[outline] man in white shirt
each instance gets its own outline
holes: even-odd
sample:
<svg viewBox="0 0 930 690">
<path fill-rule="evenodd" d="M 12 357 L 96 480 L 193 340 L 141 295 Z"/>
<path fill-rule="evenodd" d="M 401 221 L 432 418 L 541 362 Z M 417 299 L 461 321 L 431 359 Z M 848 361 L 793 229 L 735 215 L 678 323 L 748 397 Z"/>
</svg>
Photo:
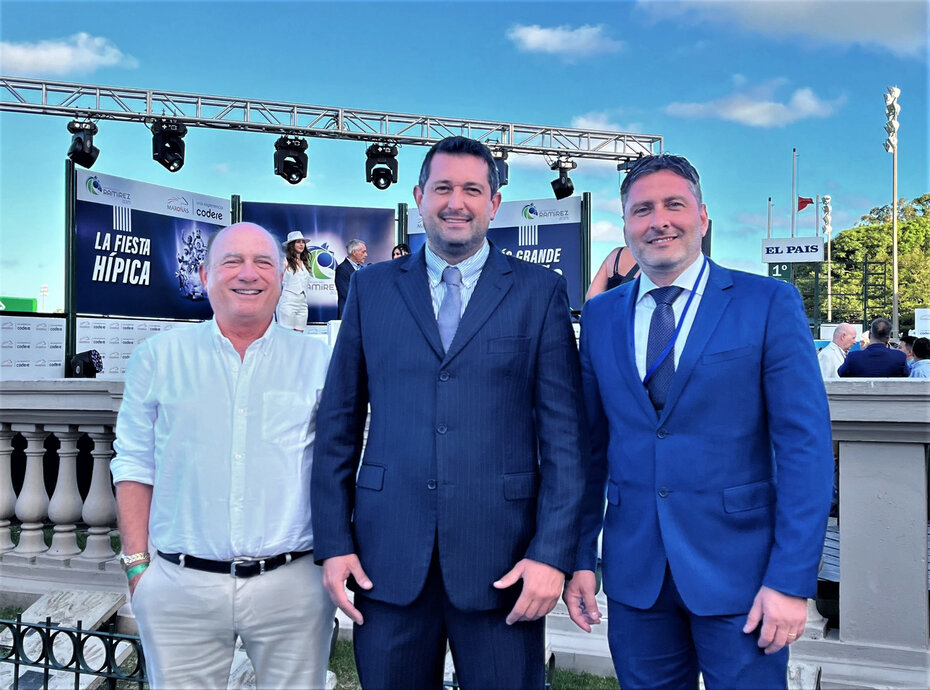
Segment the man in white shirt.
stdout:
<svg viewBox="0 0 930 690">
<path fill-rule="evenodd" d="M 818 362 L 823 379 L 838 378 L 837 370 L 844 362 L 848 351 L 855 342 L 857 337 L 857 333 L 855 327 L 848 323 L 842 323 L 835 328 L 832 341 L 818 353 Z"/>
<path fill-rule="evenodd" d="M 216 234 L 200 272 L 216 317 L 212 321 L 176 328 L 143 341 L 132 355 L 127 371 L 124 395 L 117 422 L 116 455 L 112 461 L 125 568 L 145 654 L 151 688 L 226 688 L 237 636 L 241 637 L 255 669 L 259 688 L 324 687 L 334 608 L 322 584 L 322 569 L 314 564 L 309 494 L 317 399 L 325 378 L 330 353 L 326 344 L 275 324 L 272 316 L 280 295 L 283 264 L 278 243 L 260 226 L 241 222 Z"/>
</svg>

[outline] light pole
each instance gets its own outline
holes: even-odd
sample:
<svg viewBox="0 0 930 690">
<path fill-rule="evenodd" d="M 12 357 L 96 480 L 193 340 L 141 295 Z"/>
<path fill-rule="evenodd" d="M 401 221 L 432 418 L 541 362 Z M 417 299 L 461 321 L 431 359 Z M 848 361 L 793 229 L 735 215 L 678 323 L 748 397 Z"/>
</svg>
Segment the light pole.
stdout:
<svg viewBox="0 0 930 690">
<path fill-rule="evenodd" d="M 41 312 L 44 313 L 45 311 L 45 306 L 46 298 L 49 292 L 49 286 L 44 284 L 40 286 L 41 306 Z"/>
<path fill-rule="evenodd" d="M 833 323 L 832 314 L 832 275 L 831 238 L 832 224 L 831 213 L 832 211 L 830 194 L 822 197 L 823 204 L 822 209 L 823 231 L 827 238 L 827 323 Z"/>
<path fill-rule="evenodd" d="M 893 316 L 892 320 L 894 337 L 898 338 L 899 328 L 898 258 L 897 199 L 897 154 L 898 146 L 897 133 L 899 128 L 898 119 L 900 108 L 898 101 L 901 92 L 899 88 L 891 86 L 887 88 L 888 93 L 884 96 L 887 120 L 885 127 L 888 137 L 884 144 L 885 150 L 893 155 L 893 189 L 892 212 L 893 254 L 893 293 L 892 298 Z"/>
</svg>

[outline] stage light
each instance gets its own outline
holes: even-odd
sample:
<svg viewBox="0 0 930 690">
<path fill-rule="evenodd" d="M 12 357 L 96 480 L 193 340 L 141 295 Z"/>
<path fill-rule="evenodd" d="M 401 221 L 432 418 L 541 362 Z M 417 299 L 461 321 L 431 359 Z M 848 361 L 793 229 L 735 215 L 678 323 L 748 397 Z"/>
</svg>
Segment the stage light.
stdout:
<svg viewBox="0 0 930 690">
<path fill-rule="evenodd" d="M 274 173 L 293 185 L 297 184 L 306 178 L 308 169 L 308 156 L 306 152 L 308 145 L 307 140 L 291 135 L 283 135 L 275 142 L 274 167 Z"/>
<path fill-rule="evenodd" d="M 509 166 L 507 162 L 508 154 L 507 150 L 493 150 L 492 153 L 497 169 L 499 181 L 499 187 L 502 187 L 508 184 L 509 178 Z"/>
<path fill-rule="evenodd" d="M 84 121 L 72 120 L 67 126 L 69 132 L 73 134 L 72 142 L 67 153 L 68 158 L 76 164 L 86 168 L 91 168 L 99 155 L 99 150 L 93 143 L 93 137 L 98 131 L 96 124 L 90 121 Z"/>
<path fill-rule="evenodd" d="M 378 190 L 384 190 L 398 180 L 397 170 L 398 166 L 396 158 L 398 151 L 397 145 L 376 143 L 369 146 L 366 152 L 366 181 L 372 183 Z"/>
<path fill-rule="evenodd" d="M 576 168 L 577 164 L 569 158 L 565 157 L 561 157 L 550 165 L 550 169 L 559 172 L 559 177 L 551 182 L 554 194 L 557 200 L 561 200 L 570 196 L 574 193 L 574 186 L 568 174 L 568 171 Z"/>
<path fill-rule="evenodd" d="M 185 145 L 183 139 L 187 132 L 187 127 L 182 123 L 166 119 L 155 120 L 152 125 L 153 143 L 153 159 L 158 162 L 170 172 L 176 172 L 184 166 Z"/>
</svg>

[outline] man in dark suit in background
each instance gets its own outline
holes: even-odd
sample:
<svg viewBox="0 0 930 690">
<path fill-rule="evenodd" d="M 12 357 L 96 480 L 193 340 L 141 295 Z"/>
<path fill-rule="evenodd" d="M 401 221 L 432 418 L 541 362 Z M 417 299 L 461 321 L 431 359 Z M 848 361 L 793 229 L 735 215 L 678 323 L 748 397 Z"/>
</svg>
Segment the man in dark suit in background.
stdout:
<svg viewBox="0 0 930 690">
<path fill-rule="evenodd" d="M 696 169 L 683 157 L 664 154 L 638 159 L 621 185 L 625 241 L 642 269 L 641 277 L 587 301 L 582 318 L 582 375 L 592 451 L 577 571 L 566 587 L 565 600 L 573 620 L 586 631 L 601 618 L 594 598 L 598 535 L 603 525 L 603 578 L 609 613 L 608 639 L 622 689 L 696 688 L 699 670 L 708 690 L 786 688 L 787 647 L 804 631 L 808 597 L 814 596 L 830 501 L 833 468 L 827 400 L 800 295 L 794 286 L 764 277 L 725 269 L 706 259 L 700 248 L 709 223 Z"/>
<path fill-rule="evenodd" d="M 337 318 L 341 319 L 348 293 L 352 275 L 362 267 L 367 256 L 367 248 L 364 242 L 358 239 L 353 239 L 346 244 L 347 258 L 337 266 L 335 273 L 335 284 L 337 292 Z"/>
<path fill-rule="evenodd" d="M 554 606 L 574 559 L 583 486 L 580 375 L 564 279 L 556 273 L 500 253 L 484 237 L 501 201 L 495 162 L 483 143 L 454 136 L 437 143 L 426 156 L 414 195 L 427 233 L 427 244 L 414 254 L 367 268 L 354 278 L 318 413 L 313 475 L 315 558 L 324 564 L 324 580 L 335 603 L 355 621 L 354 640 L 360 680 L 364 688 L 441 688 L 447 638 L 462 688 L 542 688 L 544 681 L 544 617 Z M 370 402 L 370 429 L 361 467 L 362 435 Z M 347 579 L 355 592 L 354 607 L 344 593 Z"/>
<path fill-rule="evenodd" d="M 870 378 L 877 377 L 909 377 L 906 354 L 902 350 L 888 348 L 888 344 L 892 330 L 892 324 L 888 319 L 879 317 L 872 322 L 870 328 L 870 345 L 863 350 L 848 353 L 845 362 L 838 368 L 838 377 L 847 377 Z"/>
</svg>

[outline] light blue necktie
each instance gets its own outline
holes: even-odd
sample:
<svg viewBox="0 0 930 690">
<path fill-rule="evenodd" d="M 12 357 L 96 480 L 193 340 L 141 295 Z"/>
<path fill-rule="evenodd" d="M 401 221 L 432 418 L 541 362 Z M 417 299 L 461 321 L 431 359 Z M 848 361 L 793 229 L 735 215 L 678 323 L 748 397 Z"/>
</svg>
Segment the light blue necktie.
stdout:
<svg viewBox="0 0 930 690">
<path fill-rule="evenodd" d="M 446 286 L 445 294 L 438 312 L 437 322 L 441 340 L 445 351 L 449 349 L 457 329 L 461 316 L 461 272 L 457 267 L 448 266 L 443 270 L 442 279 Z"/>
<path fill-rule="evenodd" d="M 646 368 L 648 372 L 656 360 L 663 352 L 675 330 L 675 318 L 672 305 L 683 289 L 677 285 L 649 290 L 656 303 L 656 307 L 651 318 L 647 347 Z M 661 411 L 664 407 L 669 387 L 675 371 L 674 362 L 674 346 L 646 383 L 650 397 L 656 410 Z"/>
</svg>

